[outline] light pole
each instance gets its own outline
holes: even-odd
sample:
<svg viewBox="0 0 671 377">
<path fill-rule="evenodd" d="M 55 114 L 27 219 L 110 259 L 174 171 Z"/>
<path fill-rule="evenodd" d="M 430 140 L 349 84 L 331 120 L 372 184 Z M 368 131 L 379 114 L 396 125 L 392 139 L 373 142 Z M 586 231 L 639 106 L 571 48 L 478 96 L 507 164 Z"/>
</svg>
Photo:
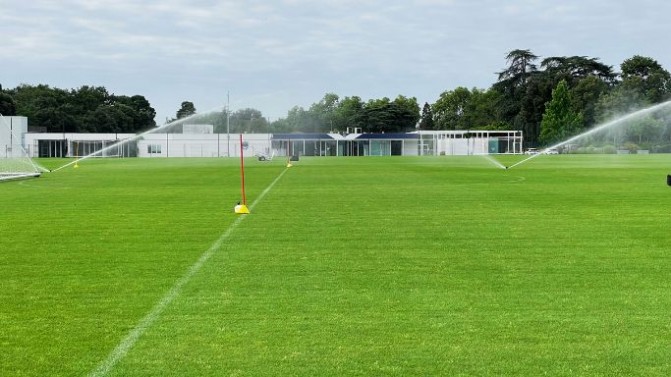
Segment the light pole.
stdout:
<svg viewBox="0 0 671 377">
<path fill-rule="evenodd" d="M 227 103 L 226 110 L 227 118 L 226 122 L 227 126 L 227 157 L 230 157 L 230 97 L 228 91 L 227 93 Z"/>
</svg>

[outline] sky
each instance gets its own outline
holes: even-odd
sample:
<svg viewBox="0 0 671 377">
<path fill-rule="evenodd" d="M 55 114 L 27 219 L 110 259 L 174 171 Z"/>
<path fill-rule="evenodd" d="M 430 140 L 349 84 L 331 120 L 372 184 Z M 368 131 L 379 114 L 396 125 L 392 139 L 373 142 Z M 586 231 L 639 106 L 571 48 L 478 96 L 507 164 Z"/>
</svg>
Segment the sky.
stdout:
<svg viewBox="0 0 671 377">
<path fill-rule="evenodd" d="M 75 0 L 0 0 L 0 83 L 5 89 L 24 84 L 43 84 L 62 89 L 75 89 L 85 85 L 105 87 L 110 93 L 121 95 L 143 95 L 157 112 L 156 121 L 159 126 L 175 116 L 183 101 L 193 102 L 199 114 L 230 106 L 231 112 L 247 108 L 258 109 L 270 122 L 284 117 L 295 105 L 307 109 L 332 92 L 341 98 L 357 96 L 364 100 L 415 96 L 420 105 L 436 102 L 441 93 L 460 87 L 487 89 L 497 80 L 497 73 L 506 68 L 506 53 L 516 49 L 528 49 L 540 57 L 580 55 L 598 59 L 618 72 L 621 62 L 636 55 L 651 57 L 671 71 L 671 52 L 667 41 L 671 33 L 671 3 L 655 0 L 402 0 Z"/>
</svg>

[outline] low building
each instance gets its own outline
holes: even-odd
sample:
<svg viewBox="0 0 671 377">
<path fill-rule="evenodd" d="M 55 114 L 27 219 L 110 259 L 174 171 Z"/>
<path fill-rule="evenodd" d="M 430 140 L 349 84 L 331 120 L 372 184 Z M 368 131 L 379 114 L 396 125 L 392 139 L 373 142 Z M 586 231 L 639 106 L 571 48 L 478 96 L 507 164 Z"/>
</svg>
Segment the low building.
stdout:
<svg viewBox="0 0 671 377">
<path fill-rule="evenodd" d="M 438 130 L 434 131 L 417 131 L 420 146 L 419 150 L 421 155 L 465 155 L 498 154 L 504 153 L 509 154 L 518 154 L 523 152 L 523 135 L 522 131 L 503 130 Z"/>
<path fill-rule="evenodd" d="M 213 125 L 188 124 L 177 132 L 152 132 L 136 134 L 38 133 L 23 132 L 21 136 L 27 153 L 31 157 L 83 157 L 96 153 L 96 157 L 233 157 L 246 156 L 374 156 L 472 155 L 506 153 L 522 153 L 522 131 L 510 131 L 462 130 L 458 131 L 418 131 L 406 133 L 299 133 L 243 134 L 241 143 L 240 134 L 213 133 Z"/>
<path fill-rule="evenodd" d="M 137 134 L 127 133 L 26 133 L 24 136 L 24 147 L 27 154 L 31 157 L 47 158 L 52 157 L 74 158 L 86 156 L 99 152 L 96 157 L 137 157 L 136 143 L 133 141 Z"/>
<path fill-rule="evenodd" d="M 240 134 L 190 134 L 168 133 L 150 133 L 137 140 L 138 157 L 238 157 L 242 154 L 246 157 L 271 154 L 271 134 L 243 134 L 241 149 Z"/>
</svg>

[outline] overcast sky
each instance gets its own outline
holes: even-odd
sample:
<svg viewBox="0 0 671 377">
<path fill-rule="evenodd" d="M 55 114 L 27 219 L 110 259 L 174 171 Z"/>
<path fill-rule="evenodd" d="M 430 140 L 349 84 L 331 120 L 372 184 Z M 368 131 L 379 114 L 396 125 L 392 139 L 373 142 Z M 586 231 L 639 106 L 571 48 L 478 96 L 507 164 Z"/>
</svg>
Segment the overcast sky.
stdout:
<svg viewBox="0 0 671 377">
<path fill-rule="evenodd" d="M 402 95 L 433 104 L 442 92 L 461 86 L 487 88 L 497 80 L 496 73 L 506 67 L 505 54 L 514 49 L 529 49 L 540 57 L 580 55 L 597 58 L 617 71 L 622 61 L 635 55 L 650 56 L 670 71 L 671 2 L 652 0 L 405 0 L 103 0 L 0 0 L 0 84 L 7 89 L 23 84 L 43 84 L 64 89 L 78 88 L 85 85 L 106 87 L 111 94 L 145 96 L 157 112 L 156 122 L 160 125 L 176 113 L 182 101 L 191 101 L 200 113 L 224 107 L 229 92 L 231 109 L 256 108 L 272 121 L 285 116 L 293 106 L 309 107 L 328 93 L 372 99 Z"/>
</svg>

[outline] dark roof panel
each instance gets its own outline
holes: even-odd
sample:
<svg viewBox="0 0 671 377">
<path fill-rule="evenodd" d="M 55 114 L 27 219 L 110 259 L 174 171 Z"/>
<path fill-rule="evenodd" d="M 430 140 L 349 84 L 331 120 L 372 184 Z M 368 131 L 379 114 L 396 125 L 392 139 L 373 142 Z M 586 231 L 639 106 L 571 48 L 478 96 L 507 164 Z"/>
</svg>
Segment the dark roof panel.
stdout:
<svg viewBox="0 0 671 377">
<path fill-rule="evenodd" d="M 324 133 L 277 133 L 272 135 L 272 139 L 281 140 L 317 140 L 332 139 L 331 135 Z"/>
<path fill-rule="evenodd" d="M 357 137 L 357 139 L 386 139 L 390 140 L 407 139 L 419 139 L 419 134 L 399 133 L 372 133 L 370 134 L 362 134 Z"/>
</svg>

